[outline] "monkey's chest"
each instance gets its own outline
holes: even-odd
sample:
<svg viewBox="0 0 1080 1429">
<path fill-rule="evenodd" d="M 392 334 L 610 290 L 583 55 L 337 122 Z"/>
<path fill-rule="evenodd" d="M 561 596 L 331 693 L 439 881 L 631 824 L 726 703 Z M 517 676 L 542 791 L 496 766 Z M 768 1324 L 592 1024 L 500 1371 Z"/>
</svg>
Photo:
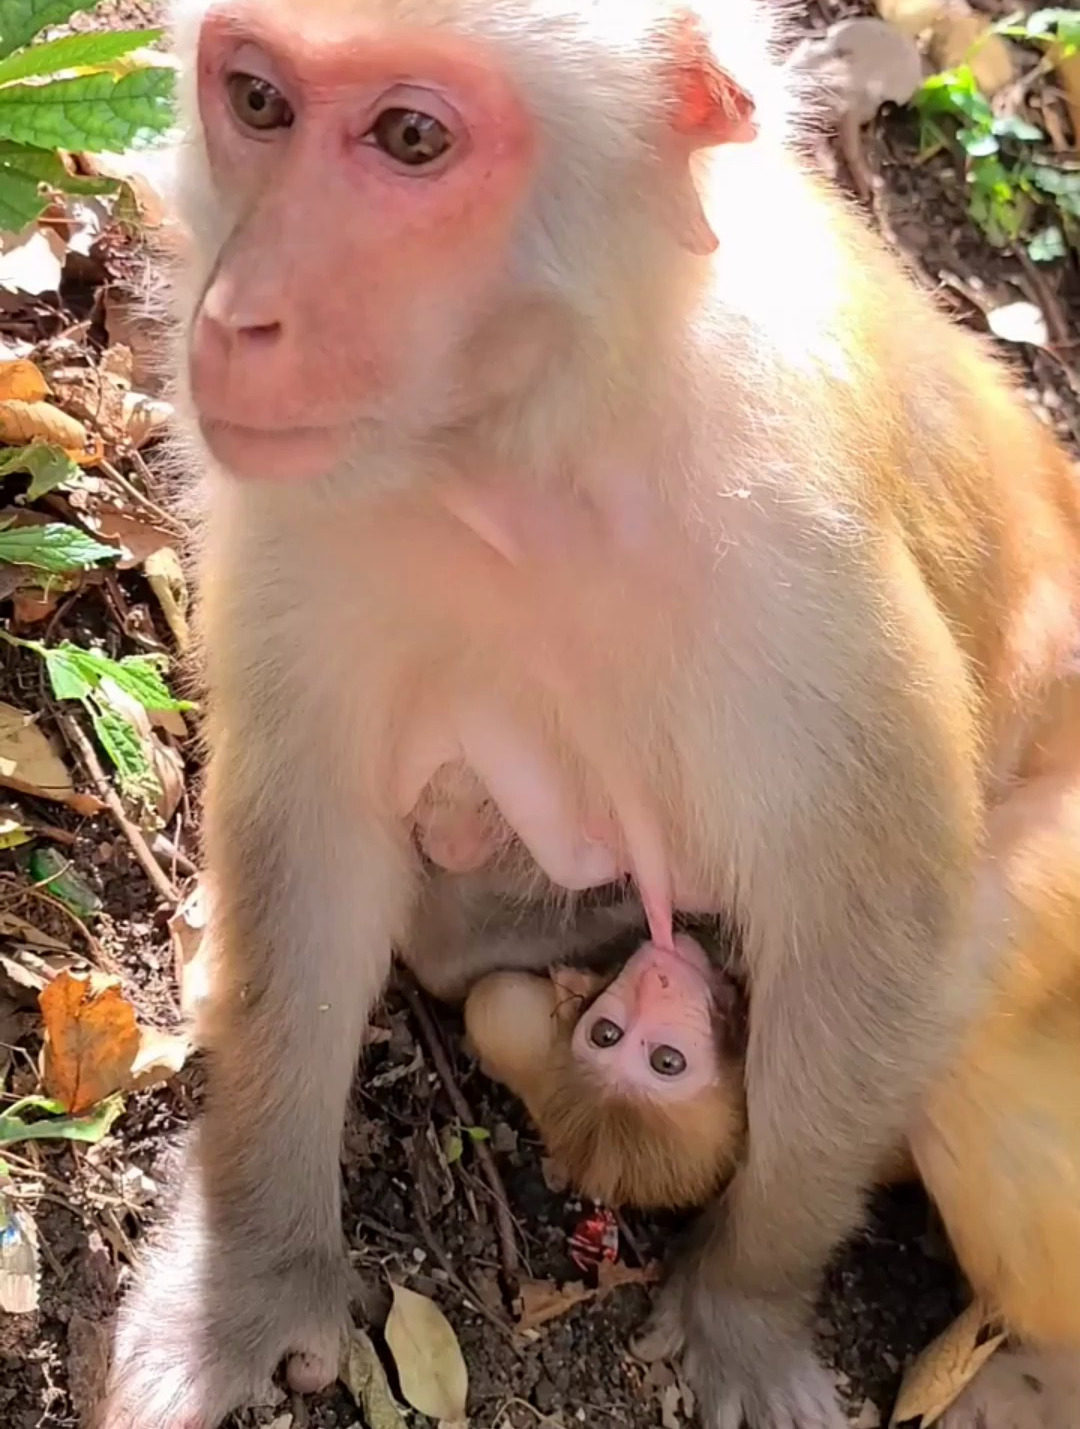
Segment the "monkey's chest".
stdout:
<svg viewBox="0 0 1080 1429">
<path fill-rule="evenodd" d="M 415 823 L 426 851 L 445 867 L 475 868 L 495 857 L 511 831 L 554 883 L 573 890 L 593 887 L 632 874 L 644 895 L 706 910 L 714 900 L 696 892 L 678 866 L 679 740 L 668 719 L 679 703 L 675 683 L 693 662 L 693 649 L 682 647 L 690 582 L 686 560 L 668 559 L 662 541 L 616 534 L 591 511 L 564 521 L 544 507 L 536 512 L 536 527 L 494 519 L 489 507 L 444 522 L 418 523 L 409 542 L 409 564 L 424 575 L 410 591 L 403 626 L 422 652 L 409 687 L 414 692 L 394 744 L 394 805 L 400 816 Z"/>
</svg>

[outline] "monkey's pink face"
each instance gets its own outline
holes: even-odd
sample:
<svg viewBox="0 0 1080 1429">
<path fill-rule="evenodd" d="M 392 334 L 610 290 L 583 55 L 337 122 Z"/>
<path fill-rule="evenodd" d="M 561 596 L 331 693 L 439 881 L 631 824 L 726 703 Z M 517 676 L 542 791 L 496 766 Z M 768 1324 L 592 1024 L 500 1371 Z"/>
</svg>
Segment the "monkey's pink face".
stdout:
<svg viewBox="0 0 1080 1429">
<path fill-rule="evenodd" d="M 604 1086 L 616 1093 L 673 1101 L 691 1098 L 717 1079 L 718 1052 L 712 1026 L 712 972 L 706 955 L 694 940 L 680 935 L 674 939 L 674 950 L 664 950 L 649 942 L 637 950 L 611 984 L 601 993 L 575 1025 L 572 1045 L 575 1056 Z"/>
<path fill-rule="evenodd" d="M 469 42 L 436 32 L 370 31 L 350 6 L 314 6 L 310 20 L 293 8 L 287 27 L 273 4 L 235 1 L 210 10 L 201 30 L 198 60 L 199 104 L 215 201 L 234 221 L 192 320 L 189 366 L 191 390 L 205 438 L 216 457 L 238 477 L 315 477 L 335 466 L 361 422 L 392 420 L 407 431 L 411 414 L 436 410 L 455 374 L 451 357 L 466 342 L 505 267 L 510 235 L 531 171 L 535 133 L 507 77 Z"/>
</svg>

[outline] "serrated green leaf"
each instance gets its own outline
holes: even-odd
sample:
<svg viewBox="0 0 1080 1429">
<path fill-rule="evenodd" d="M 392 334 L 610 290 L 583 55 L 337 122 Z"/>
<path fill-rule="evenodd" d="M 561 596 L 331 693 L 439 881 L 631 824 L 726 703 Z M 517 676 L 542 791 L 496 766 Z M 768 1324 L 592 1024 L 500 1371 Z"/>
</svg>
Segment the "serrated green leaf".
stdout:
<svg viewBox="0 0 1080 1429">
<path fill-rule="evenodd" d="M 33 501 L 64 483 L 73 480 L 79 475 L 80 467 L 60 448 L 40 443 L 18 448 L 0 448 L 0 477 L 13 473 L 28 472 L 32 479 L 25 498 L 29 501 Z"/>
<path fill-rule="evenodd" d="M 171 69 L 155 67 L 136 71 L 116 80 L 108 73 L 96 73 L 44 84 L 14 84 L 0 90 L 0 137 L 42 148 L 83 149 L 116 153 L 145 142 L 168 128 L 173 121 L 172 98 L 175 76 Z"/>
<path fill-rule="evenodd" d="M 16 234 L 37 219 L 47 206 L 48 198 L 41 193 L 39 180 L 24 174 L 15 173 L 0 167 L 0 229 Z"/>
<path fill-rule="evenodd" d="M 116 548 L 102 544 L 77 528 L 61 523 L 51 523 L 46 525 L 10 528 L 0 532 L 0 561 L 27 566 L 56 573 L 90 566 L 99 560 L 118 557 Z"/>
<path fill-rule="evenodd" d="M 178 712 L 194 708 L 192 702 L 174 698 L 165 683 L 159 663 L 153 656 L 129 656 L 118 662 L 111 662 L 107 673 L 118 686 L 147 710 L 158 711 L 173 710 Z"/>
<path fill-rule="evenodd" d="M 98 0 L 0 0 L 0 58 L 4 58 L 26 44 L 45 28 L 62 25 L 76 12 L 92 8 Z"/>
<path fill-rule="evenodd" d="M 0 141 L 0 171 L 30 178 L 67 193 L 84 194 L 104 194 L 114 192 L 118 187 L 118 181 L 102 177 L 77 176 L 70 174 L 56 152 L 9 141 Z"/>
<path fill-rule="evenodd" d="M 38 884 L 47 884 L 49 893 L 58 899 L 79 916 L 85 918 L 99 911 L 103 905 L 101 899 L 60 851 L 51 845 L 41 845 L 32 852 L 28 864 L 31 876 Z"/>
<path fill-rule="evenodd" d="M 61 646 L 44 650 L 44 657 L 53 693 L 58 700 L 73 699 L 85 699 L 92 691 L 95 682 L 87 678 L 73 653 L 81 653 L 66 643 Z"/>
<path fill-rule="evenodd" d="M 77 34 L 38 44 L 0 61 L 0 86 L 29 77 L 53 75 L 63 71 L 94 67 L 106 68 L 115 61 L 142 47 L 149 45 L 161 37 L 162 30 L 128 30 L 123 31 Z"/>
<path fill-rule="evenodd" d="M 82 699 L 98 689 L 106 676 L 146 709 L 186 711 L 194 708 L 192 702 L 174 698 L 165 683 L 158 658 L 153 656 L 132 656 L 116 661 L 100 651 L 82 648 L 66 641 L 44 652 L 54 694 L 58 699 Z"/>
<path fill-rule="evenodd" d="M 97 709 L 91 706 L 91 719 L 98 738 L 116 769 L 122 789 L 132 795 L 154 797 L 159 791 L 158 782 L 138 732 L 126 718 L 111 708 Z"/>
</svg>

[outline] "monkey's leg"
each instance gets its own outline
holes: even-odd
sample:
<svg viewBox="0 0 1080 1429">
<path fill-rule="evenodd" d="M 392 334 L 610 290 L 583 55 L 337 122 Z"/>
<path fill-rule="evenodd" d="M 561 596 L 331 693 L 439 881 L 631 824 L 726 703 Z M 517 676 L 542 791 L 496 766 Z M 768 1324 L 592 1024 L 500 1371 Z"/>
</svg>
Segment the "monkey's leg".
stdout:
<svg viewBox="0 0 1080 1429">
<path fill-rule="evenodd" d="M 258 721 L 247 721 L 247 749 L 218 746 L 211 769 L 207 826 L 219 971 L 206 1024 L 210 1057 L 207 1111 L 193 1141 L 177 1207 L 120 1315 L 110 1395 L 104 1416 L 105 1429 L 210 1429 L 231 1409 L 261 1394 L 281 1356 L 290 1354 L 289 1379 L 296 1388 L 312 1390 L 333 1379 L 350 1290 L 340 1220 L 339 1150 L 344 1109 L 369 1009 L 382 987 L 409 882 L 402 849 L 359 822 L 355 794 L 338 774 L 312 767 L 310 727 L 305 782 L 288 779 L 288 752 L 252 739 Z"/>
<path fill-rule="evenodd" d="M 1080 772 L 1065 771 L 1020 787 L 992 814 L 981 904 L 986 913 L 976 931 L 981 956 L 995 967 L 994 996 L 950 1070 L 933 1089 L 911 1135 L 912 1148 L 926 1186 L 939 1207 L 956 1253 L 973 1287 L 1029 1346 L 1025 1352 L 996 1355 L 945 1416 L 946 1429 L 1071 1429 L 1080 1422 Z"/>
<path fill-rule="evenodd" d="M 904 689 L 877 692 L 876 704 L 908 722 L 880 733 L 866 720 L 853 747 L 830 749 L 828 767 L 813 770 L 817 804 L 773 803 L 754 848 L 754 880 L 741 897 L 750 995 L 746 1080 L 748 1121 L 747 1155 L 725 1195 L 702 1219 L 696 1241 L 682 1257 L 660 1309 L 658 1345 L 685 1342 L 687 1367 L 708 1429 L 838 1429 L 845 1423 L 834 1384 L 812 1351 L 812 1311 L 824 1266 L 835 1248 L 862 1220 L 866 1190 L 964 1031 L 974 960 L 963 958 L 979 829 L 979 798 L 974 766 L 956 732 L 964 729 L 959 681 L 933 681 L 934 698 L 923 699 L 918 682 L 932 680 L 921 672 Z M 813 727 L 812 706 L 785 727 Z M 779 794 L 780 784 L 762 773 L 759 785 Z M 804 769 L 812 765 L 814 751 L 803 745 Z"/>
</svg>

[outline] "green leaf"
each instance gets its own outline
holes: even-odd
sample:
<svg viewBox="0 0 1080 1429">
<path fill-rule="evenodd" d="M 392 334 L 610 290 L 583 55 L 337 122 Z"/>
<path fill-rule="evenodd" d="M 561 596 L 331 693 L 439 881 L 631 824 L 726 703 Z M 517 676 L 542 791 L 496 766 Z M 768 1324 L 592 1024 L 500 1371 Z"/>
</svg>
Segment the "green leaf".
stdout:
<svg viewBox="0 0 1080 1429">
<path fill-rule="evenodd" d="M 999 150 L 998 142 L 992 133 L 978 131 L 962 127 L 957 130 L 957 140 L 970 158 L 984 158 L 997 154 Z"/>
<path fill-rule="evenodd" d="M 55 152 L 9 141 L 0 141 L 0 171 L 28 177 L 64 192 L 79 194 L 105 194 L 114 192 L 119 186 L 118 181 L 102 177 L 75 176 L 70 173 Z"/>
<path fill-rule="evenodd" d="M 13 473 L 28 472 L 32 479 L 25 498 L 29 501 L 33 501 L 64 483 L 72 481 L 79 475 L 80 467 L 60 448 L 40 443 L 36 443 L 19 448 L 0 448 L 0 477 Z"/>
<path fill-rule="evenodd" d="M 1052 7 L 1033 12 L 1026 20 L 1023 27 L 1028 36 L 1041 38 L 1050 35 L 1053 31 L 1053 38 L 1068 48 L 1080 45 L 1080 14 L 1074 9 Z"/>
<path fill-rule="evenodd" d="M 442 1147 L 447 1166 L 452 1165 L 461 1159 L 463 1152 L 463 1140 L 459 1134 L 446 1128 L 442 1136 Z"/>
<path fill-rule="evenodd" d="M 1037 142 L 1045 139 L 1044 130 L 1016 115 L 1006 115 L 994 118 L 992 125 L 992 132 L 999 137 L 1008 137 L 1025 142 Z"/>
<path fill-rule="evenodd" d="M 84 68 L 107 68 L 117 60 L 142 47 L 150 45 L 161 36 L 162 30 L 129 30 L 112 32 L 77 34 L 42 43 L 0 61 L 0 86 L 29 77 L 54 75 L 62 71 Z"/>
<path fill-rule="evenodd" d="M 37 219 L 47 206 L 48 198 L 41 193 L 39 180 L 23 174 L 9 172 L 0 165 L 0 229 L 8 232 L 17 233 Z"/>
<path fill-rule="evenodd" d="M 100 911 L 102 900 L 71 864 L 70 860 L 52 845 L 40 845 L 32 851 L 28 863 L 29 872 L 36 883 L 47 885 L 47 891 L 83 919 Z"/>
<path fill-rule="evenodd" d="M 491 1139 L 491 1133 L 485 1128 L 481 1126 L 468 1126 L 464 1128 L 466 1133 L 473 1142 L 485 1142 Z"/>
<path fill-rule="evenodd" d="M 1035 262 L 1049 262 L 1065 257 L 1067 251 L 1064 235 L 1060 227 L 1056 225 L 1050 225 L 1033 236 L 1027 246 L 1028 256 Z"/>
<path fill-rule="evenodd" d="M 62 25 L 76 12 L 92 8 L 98 0 L 0 0 L 0 57 L 5 57 L 25 45 L 43 29 Z"/>
<path fill-rule="evenodd" d="M 152 67 L 116 78 L 106 73 L 96 73 L 44 84 L 14 84 L 0 90 L 0 137 L 43 148 L 121 152 L 166 130 L 174 120 L 171 102 L 175 78 L 172 69 Z"/>
<path fill-rule="evenodd" d="M 118 1094 L 107 1099 L 86 1116 L 49 1118 L 28 1123 L 21 1118 L 13 1108 L 0 1114 L 0 1144 L 9 1144 L 26 1140 L 61 1139 L 91 1143 L 101 1141 L 123 1110 L 123 1098 Z M 32 1102 L 40 1102 L 42 1111 L 50 1105 L 45 1099 L 27 1098 L 16 1105 L 21 1108 Z"/>
<path fill-rule="evenodd" d="M 96 708 L 91 704 L 90 711 L 95 733 L 116 769 L 124 792 L 134 795 L 154 797 L 160 792 L 157 779 L 138 732 L 125 716 L 110 708 Z"/>
<path fill-rule="evenodd" d="M 175 699 L 169 691 L 161 673 L 161 658 L 152 656 L 132 656 L 116 661 L 100 651 L 83 648 L 66 642 L 44 651 L 54 695 L 59 699 L 84 699 L 99 688 L 103 679 L 108 677 L 146 709 L 183 711 L 194 708 L 193 702 Z"/>
<path fill-rule="evenodd" d="M 61 523 L 51 523 L 46 525 L 11 528 L 0 531 L 0 561 L 27 566 L 56 573 L 87 567 L 102 559 L 115 559 L 118 553 L 115 547 L 104 545 L 77 528 Z"/>
</svg>

